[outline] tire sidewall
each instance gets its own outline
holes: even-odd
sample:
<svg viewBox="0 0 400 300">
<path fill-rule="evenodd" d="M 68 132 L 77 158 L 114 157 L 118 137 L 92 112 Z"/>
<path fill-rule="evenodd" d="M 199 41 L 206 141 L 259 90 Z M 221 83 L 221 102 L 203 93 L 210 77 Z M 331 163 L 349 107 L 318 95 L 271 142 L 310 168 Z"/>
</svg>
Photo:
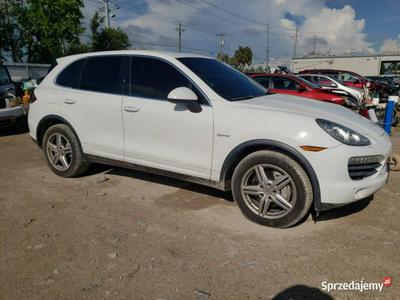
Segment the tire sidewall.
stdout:
<svg viewBox="0 0 400 300">
<path fill-rule="evenodd" d="M 48 129 L 45 133 L 42 144 L 42 148 L 44 153 L 45 160 L 50 169 L 56 174 L 61 177 L 72 177 L 76 167 L 78 151 L 80 151 L 75 144 L 72 138 L 71 134 L 73 135 L 72 131 L 65 125 L 54 125 Z M 55 133 L 59 133 L 63 135 L 68 141 L 71 147 L 72 153 L 72 158 L 71 163 L 69 167 L 66 171 L 61 171 L 55 168 L 51 163 L 48 157 L 47 152 L 47 142 L 50 136 Z"/>
<path fill-rule="evenodd" d="M 265 226 L 281 228 L 290 226 L 298 221 L 300 215 L 304 214 L 304 209 L 308 210 L 306 198 L 311 196 L 307 194 L 305 179 L 310 184 L 307 178 L 302 178 L 306 175 L 303 169 L 303 174 L 299 174 L 299 168 L 302 169 L 295 161 L 279 153 L 268 151 L 262 151 L 254 155 L 250 155 L 243 160 L 236 169 L 232 181 L 232 193 L 237 204 L 245 216 L 252 221 Z M 277 166 L 286 172 L 291 178 L 296 188 L 297 197 L 293 208 L 288 214 L 280 218 L 274 219 L 267 219 L 257 215 L 248 207 L 244 200 L 240 189 L 242 178 L 249 169 L 259 164 L 268 164 Z"/>
</svg>

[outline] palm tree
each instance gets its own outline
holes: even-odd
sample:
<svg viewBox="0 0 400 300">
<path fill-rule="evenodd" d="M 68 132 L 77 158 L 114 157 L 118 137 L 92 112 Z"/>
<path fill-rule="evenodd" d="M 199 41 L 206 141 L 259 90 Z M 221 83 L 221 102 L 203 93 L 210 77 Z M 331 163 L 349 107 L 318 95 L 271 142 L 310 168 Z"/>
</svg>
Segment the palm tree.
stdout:
<svg viewBox="0 0 400 300">
<path fill-rule="evenodd" d="M 243 71 L 246 64 L 249 66 L 252 64 L 252 59 L 253 55 L 252 51 L 249 46 L 244 47 L 238 46 L 240 47 L 236 50 L 235 51 L 233 63 L 235 63 L 233 65 L 237 67 L 240 66 L 240 69 Z"/>
</svg>

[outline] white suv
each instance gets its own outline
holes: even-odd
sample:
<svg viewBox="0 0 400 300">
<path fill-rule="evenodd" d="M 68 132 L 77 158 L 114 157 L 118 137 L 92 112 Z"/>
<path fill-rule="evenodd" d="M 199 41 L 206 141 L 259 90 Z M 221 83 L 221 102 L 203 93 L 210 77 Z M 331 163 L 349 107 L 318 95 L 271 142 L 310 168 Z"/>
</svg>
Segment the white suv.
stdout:
<svg viewBox="0 0 400 300">
<path fill-rule="evenodd" d="M 61 58 L 35 92 L 37 100 L 31 104 L 29 118 L 30 135 L 43 150 L 46 162 L 52 171 L 61 177 L 71 177 L 84 173 L 90 163 L 97 162 L 126 167 L 169 176 L 206 185 L 226 191 L 231 189 L 235 200 L 245 216 L 256 223 L 281 228 L 293 225 L 304 217 L 312 204 L 317 212 L 359 200 L 371 195 L 382 187 L 388 179 L 388 158 L 391 152 L 390 138 L 383 130 L 366 119 L 341 106 L 285 95 L 271 94 L 251 79 L 227 65 L 208 57 L 189 54 L 146 51 L 116 51 L 85 54 Z"/>
</svg>

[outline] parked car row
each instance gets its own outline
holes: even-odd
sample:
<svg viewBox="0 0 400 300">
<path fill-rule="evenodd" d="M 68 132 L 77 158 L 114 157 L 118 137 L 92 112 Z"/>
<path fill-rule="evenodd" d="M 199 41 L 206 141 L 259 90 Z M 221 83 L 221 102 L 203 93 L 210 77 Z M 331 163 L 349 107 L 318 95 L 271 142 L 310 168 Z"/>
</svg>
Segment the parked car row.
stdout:
<svg viewBox="0 0 400 300">
<path fill-rule="evenodd" d="M 309 98 L 326 102 L 329 102 L 350 107 L 358 106 L 358 102 L 362 102 L 363 93 L 362 90 L 357 90 L 356 88 L 348 89 L 339 89 L 337 85 L 333 86 L 327 82 L 331 81 L 333 85 L 333 81 L 328 78 L 325 78 L 326 87 L 322 87 L 318 85 L 313 83 L 310 75 L 307 79 L 301 76 L 282 74 L 251 73 L 250 73 L 249 72 L 248 76 L 256 81 L 268 90 L 273 92 Z"/>
<path fill-rule="evenodd" d="M 389 169 L 387 163 L 392 147 L 389 136 L 378 126 L 341 106 L 346 103 L 345 96 L 324 90 L 301 77 L 265 74 L 250 74 L 251 78 L 213 58 L 191 54 L 150 51 L 115 51 L 76 55 L 58 59 L 50 72 L 33 94 L 28 121 L 31 137 L 43 151 L 46 163 L 53 172 L 62 177 L 74 177 L 86 171 L 90 163 L 98 162 L 127 167 L 199 183 L 226 191 L 231 190 L 236 203 L 247 218 L 259 224 L 281 228 L 295 225 L 306 215 L 312 205 L 319 212 L 359 200 L 372 195 L 387 182 Z M 318 95 L 324 98 L 317 101 L 299 96 L 308 94 L 312 98 Z M 286 91 L 286 95 L 273 92 Z"/>
</svg>

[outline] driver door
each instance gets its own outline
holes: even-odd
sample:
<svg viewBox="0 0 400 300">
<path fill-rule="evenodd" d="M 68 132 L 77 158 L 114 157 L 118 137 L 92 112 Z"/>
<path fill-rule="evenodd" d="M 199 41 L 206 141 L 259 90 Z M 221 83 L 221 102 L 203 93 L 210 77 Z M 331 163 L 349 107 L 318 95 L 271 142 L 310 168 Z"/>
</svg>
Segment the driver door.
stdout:
<svg viewBox="0 0 400 300">
<path fill-rule="evenodd" d="M 213 111 L 211 106 L 203 95 L 185 75 L 173 65 L 166 61 L 157 58 L 133 56 L 131 60 L 130 81 L 128 91 L 123 97 L 122 110 L 125 136 L 124 149 L 124 158 L 126 162 L 202 178 L 209 180 L 211 175 L 211 167 L 213 136 Z M 167 101 L 168 94 L 174 89 L 182 86 L 190 88 L 197 96 L 203 111 L 196 113 L 191 113 L 184 104 L 173 104 Z"/>
</svg>

